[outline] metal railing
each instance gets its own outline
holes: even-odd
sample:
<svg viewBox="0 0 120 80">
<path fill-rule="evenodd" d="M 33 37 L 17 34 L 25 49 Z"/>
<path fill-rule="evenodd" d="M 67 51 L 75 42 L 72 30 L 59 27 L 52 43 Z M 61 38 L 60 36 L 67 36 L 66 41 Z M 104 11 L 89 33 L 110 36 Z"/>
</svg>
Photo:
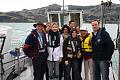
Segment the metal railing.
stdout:
<svg viewBox="0 0 120 80">
<path fill-rule="evenodd" d="M 14 52 L 16 53 L 16 56 L 14 56 L 14 59 L 6 62 L 3 62 L 4 58 L 5 55 L 10 53 L 12 51 L 14 50 L 12 50 L 3 54 L 0 54 L 0 61 L 1 71 L 0 76 L 1 78 L 0 79 L 3 80 L 8 80 L 4 78 L 7 78 L 5 76 L 5 72 L 6 72 L 12 69 L 12 71 L 10 73 L 14 73 L 16 70 L 15 69 L 16 65 L 18 70 L 17 71 L 17 75 L 20 76 L 21 70 L 20 63 L 24 62 L 24 66 L 25 64 L 25 62 L 27 58 L 25 55 L 21 56 L 19 55 L 21 54 L 20 51 L 21 46 L 20 48 L 15 48 Z M 11 65 L 7 67 L 9 68 L 4 69 L 4 65 L 11 64 L 9 63 L 14 63 Z M 7 77 L 10 75 L 9 73 L 8 75 Z M 13 54 L 11 54 L 11 55 L 12 55 Z"/>
</svg>

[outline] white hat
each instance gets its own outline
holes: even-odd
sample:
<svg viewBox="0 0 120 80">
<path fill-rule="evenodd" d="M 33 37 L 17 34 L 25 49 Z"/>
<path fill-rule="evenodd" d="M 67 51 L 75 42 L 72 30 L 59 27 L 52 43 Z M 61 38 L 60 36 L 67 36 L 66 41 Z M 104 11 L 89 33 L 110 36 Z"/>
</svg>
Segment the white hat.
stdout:
<svg viewBox="0 0 120 80">
<path fill-rule="evenodd" d="M 83 27 L 80 27 L 81 32 L 83 30 L 87 31 L 87 27 L 85 26 L 81 26 Z"/>
</svg>

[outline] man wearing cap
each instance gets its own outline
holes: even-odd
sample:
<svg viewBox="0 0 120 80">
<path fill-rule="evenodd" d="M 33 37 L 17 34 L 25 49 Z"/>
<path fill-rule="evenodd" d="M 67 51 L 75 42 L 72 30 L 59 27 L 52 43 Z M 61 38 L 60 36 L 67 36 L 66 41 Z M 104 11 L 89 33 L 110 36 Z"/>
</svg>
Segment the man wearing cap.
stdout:
<svg viewBox="0 0 120 80">
<path fill-rule="evenodd" d="M 25 41 L 25 43 L 23 47 L 23 50 L 25 54 L 26 55 L 32 59 L 33 68 L 34 72 L 33 74 L 34 76 L 34 80 L 43 80 L 43 77 L 46 70 L 46 64 L 47 60 L 46 62 L 48 53 L 47 51 L 46 44 L 47 43 L 46 38 L 44 31 L 44 24 L 40 22 L 37 23 L 32 25 L 36 28 L 27 36 L 27 37 Z"/>
<path fill-rule="evenodd" d="M 80 33 L 81 33 L 80 37 L 82 42 L 81 45 L 82 49 L 81 50 L 82 56 L 83 54 L 84 65 L 85 79 L 83 80 L 93 80 L 93 67 L 92 54 L 91 40 L 91 36 L 89 32 L 88 34 L 87 27 L 86 26 L 82 26 L 81 28 L 80 26 Z M 90 76 L 91 79 L 89 79 L 89 74 Z"/>
</svg>

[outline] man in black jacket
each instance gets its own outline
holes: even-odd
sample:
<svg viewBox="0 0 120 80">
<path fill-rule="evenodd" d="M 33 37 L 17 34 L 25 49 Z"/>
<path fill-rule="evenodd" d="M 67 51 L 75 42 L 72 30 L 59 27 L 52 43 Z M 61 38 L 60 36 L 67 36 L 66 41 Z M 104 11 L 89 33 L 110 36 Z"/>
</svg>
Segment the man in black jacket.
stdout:
<svg viewBox="0 0 120 80">
<path fill-rule="evenodd" d="M 25 41 L 25 43 L 23 47 L 23 52 L 24 50 L 25 55 L 32 59 L 33 68 L 34 72 L 33 74 L 34 76 L 34 80 L 43 80 L 44 78 L 45 70 L 46 72 L 47 60 L 48 53 L 47 50 L 47 45 L 46 47 L 47 43 L 46 37 L 44 31 L 44 30 L 43 26 L 44 28 L 44 24 L 40 22 L 37 23 L 33 25 L 36 29 L 32 30 L 32 31 L 27 37 Z"/>
<path fill-rule="evenodd" d="M 93 30 L 92 34 L 93 34 L 91 41 L 93 50 L 93 55 L 92 59 L 93 57 L 94 69 L 94 74 L 93 72 L 94 76 L 94 80 L 105 80 L 109 80 L 109 68 L 110 62 L 114 49 L 114 44 L 111 39 L 107 31 L 105 31 L 105 28 L 100 28 L 100 24 L 99 20 L 94 20 L 91 22 Z M 102 79 L 101 78 L 102 76 Z"/>
</svg>

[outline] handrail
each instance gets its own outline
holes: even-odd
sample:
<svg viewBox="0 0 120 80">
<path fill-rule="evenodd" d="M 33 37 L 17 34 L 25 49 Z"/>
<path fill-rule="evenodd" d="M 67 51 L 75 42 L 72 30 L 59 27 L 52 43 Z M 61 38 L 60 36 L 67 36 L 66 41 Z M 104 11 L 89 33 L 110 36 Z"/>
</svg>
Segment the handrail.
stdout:
<svg viewBox="0 0 120 80">
<path fill-rule="evenodd" d="M 10 63 L 15 61 L 16 60 L 18 59 L 15 59 L 4 63 L 2 64 L 5 64 Z M 26 57 L 28 56 L 24 56 L 22 57 L 18 58 L 21 59 Z"/>
<path fill-rule="evenodd" d="M 16 59 L 9 61 L 2 64 L 6 64 L 14 61 L 18 59 Z M 1 55 L 5 56 L 4 55 L 6 54 L 11 53 L 9 52 L 14 50 L 11 50 L 5 53 Z M 21 46 L 19 49 L 22 48 Z M 27 56 L 22 56 L 25 57 Z M 20 59 L 21 59 L 21 58 L 20 57 Z M 1 64 L 1 63 L 0 62 L 0 64 Z"/>
<path fill-rule="evenodd" d="M 1 57 L 0 58 L 1 71 L 0 76 L 1 74 L 1 80 L 5 80 L 3 79 L 3 75 L 5 75 L 5 72 L 11 69 L 12 68 L 14 68 L 17 64 L 18 66 L 18 75 L 20 75 L 20 70 L 21 72 L 20 65 L 19 64 L 24 61 L 26 61 L 24 60 L 28 58 L 24 55 L 22 56 L 20 56 L 20 50 L 22 47 L 18 48 L 14 48 L 16 49 L 14 50 L 11 50 L 1 55 L 1 56 L 5 56 L 4 55 L 9 53 L 13 54 L 15 57 L 14 56 L 14 60 L 9 60 L 11 61 L 5 62 L 3 64 L 3 59 L 5 58 Z M 17 62 L 16 62 L 8 68 L 7 68 L 5 71 L 3 66 L 6 64 L 16 61 L 17 59 Z M 14 51 L 15 51 L 15 55 L 14 55 Z M 19 60 L 22 59 L 23 58 L 23 60 Z"/>
<path fill-rule="evenodd" d="M 14 64 L 5 70 L 3 71 L 7 71 L 16 65 L 24 61 L 26 58 L 25 59 L 21 61 Z"/>
<path fill-rule="evenodd" d="M 7 52 L 2 54 L 2 55 L 6 55 L 7 54 L 11 51 L 13 50 L 11 50 Z"/>
<path fill-rule="evenodd" d="M 16 65 L 20 63 L 26 61 L 24 60 L 28 58 L 28 57 L 25 56 L 25 59 L 22 60 L 21 61 L 14 64 L 5 70 L 3 71 L 5 72 L 12 68 Z M 21 59 L 21 58 L 20 57 L 20 59 Z M 0 74 L 1 74 L 1 73 L 0 72 Z"/>
<path fill-rule="evenodd" d="M 9 53 L 11 53 L 9 52 L 15 50 L 13 49 L 14 50 L 9 50 L 9 51 L 2 54 L 3 56 Z M 24 47 L 18 47 L 19 49 Z"/>
<path fill-rule="evenodd" d="M 5 70 L 3 71 L 7 71 L 19 63 L 23 62 L 27 57 L 21 61 L 14 64 Z M 1 73 L 0 72 L 0 74 L 1 74 Z"/>
</svg>

